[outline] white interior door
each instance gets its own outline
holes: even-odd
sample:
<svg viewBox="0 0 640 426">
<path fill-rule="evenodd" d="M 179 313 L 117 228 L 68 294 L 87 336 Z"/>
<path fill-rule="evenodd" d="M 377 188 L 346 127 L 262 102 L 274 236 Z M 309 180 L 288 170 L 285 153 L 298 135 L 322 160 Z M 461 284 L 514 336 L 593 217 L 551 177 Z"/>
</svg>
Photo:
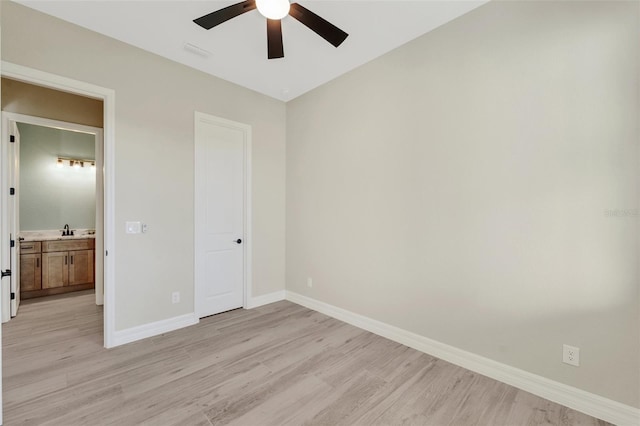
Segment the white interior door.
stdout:
<svg viewBox="0 0 640 426">
<path fill-rule="evenodd" d="M 195 137 L 195 301 L 196 312 L 200 318 L 243 306 L 245 281 L 245 220 L 246 216 L 245 207 L 246 175 L 245 158 L 250 130 L 247 126 L 196 112 Z"/>
<path fill-rule="evenodd" d="M 20 301 L 20 246 L 18 234 L 20 229 L 19 220 L 19 198 L 20 194 L 19 187 L 19 151 L 20 136 L 16 121 L 10 121 L 10 130 L 12 138 L 9 147 L 9 157 L 10 163 L 9 168 L 10 178 L 9 176 L 10 187 L 14 189 L 14 194 L 9 196 L 9 226 L 10 238 L 13 243 L 13 247 L 10 247 L 10 261 L 12 274 L 10 278 L 11 306 L 10 305 L 11 317 L 16 317 Z"/>
<path fill-rule="evenodd" d="M 0 190 L 2 197 L 0 204 L 1 239 L 0 240 L 1 265 L 2 275 L 0 296 L 1 306 L 1 315 L 3 324 L 11 319 L 11 302 L 10 298 L 11 286 L 11 278 L 5 274 L 11 270 L 11 258 L 13 254 L 13 249 L 9 247 L 12 236 L 10 224 L 11 209 L 10 208 L 10 199 L 11 175 L 9 170 L 11 161 L 9 141 L 10 135 L 13 128 L 5 113 L 2 113 L 2 130 L 0 151 L 1 153 L 0 169 L 1 173 L 0 183 L 2 183 Z"/>
</svg>

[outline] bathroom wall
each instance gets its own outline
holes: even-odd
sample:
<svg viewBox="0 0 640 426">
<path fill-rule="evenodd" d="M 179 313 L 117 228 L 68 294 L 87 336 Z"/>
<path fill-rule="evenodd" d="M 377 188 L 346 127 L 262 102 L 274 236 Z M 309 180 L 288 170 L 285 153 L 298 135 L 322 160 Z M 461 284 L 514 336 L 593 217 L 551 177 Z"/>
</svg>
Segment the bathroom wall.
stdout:
<svg viewBox="0 0 640 426">
<path fill-rule="evenodd" d="M 96 212 L 95 204 L 96 170 L 90 165 L 77 169 L 65 164 L 61 169 L 57 164 L 57 156 L 85 159 L 95 159 L 95 141 L 93 135 L 19 123 L 20 139 L 20 229 L 24 231 L 29 230 L 40 230 L 61 229 L 66 223 L 73 229 L 94 229 Z"/>
</svg>

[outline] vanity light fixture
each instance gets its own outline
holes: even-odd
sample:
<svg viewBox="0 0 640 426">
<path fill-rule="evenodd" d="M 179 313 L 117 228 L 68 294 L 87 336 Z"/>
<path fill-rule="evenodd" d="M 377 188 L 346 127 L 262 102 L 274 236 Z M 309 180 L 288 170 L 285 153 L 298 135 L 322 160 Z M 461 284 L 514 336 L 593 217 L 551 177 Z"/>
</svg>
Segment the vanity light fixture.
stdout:
<svg viewBox="0 0 640 426">
<path fill-rule="evenodd" d="M 71 167 L 77 169 L 84 168 L 85 163 L 90 164 L 92 168 L 95 168 L 95 159 L 80 159 L 65 157 L 57 157 L 57 167 L 61 168 L 67 164 Z"/>
</svg>

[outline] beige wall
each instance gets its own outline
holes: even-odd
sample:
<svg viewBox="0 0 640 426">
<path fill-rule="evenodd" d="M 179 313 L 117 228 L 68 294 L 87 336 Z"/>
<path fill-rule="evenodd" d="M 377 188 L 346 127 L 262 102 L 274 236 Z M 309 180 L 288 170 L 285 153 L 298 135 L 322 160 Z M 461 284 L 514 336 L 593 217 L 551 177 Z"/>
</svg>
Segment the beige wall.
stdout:
<svg viewBox="0 0 640 426">
<path fill-rule="evenodd" d="M 197 110 L 253 125 L 254 296 L 284 288 L 285 169 L 287 178 L 287 288 L 519 368 L 638 407 L 639 336 L 638 323 L 638 217 L 617 214 L 637 210 L 638 130 L 638 4 L 634 2 L 493 2 L 284 106 L 279 102 L 10 2 L 2 2 L 2 59 L 116 90 L 116 264 L 117 330 L 193 311 L 193 110 Z M 560 363 L 562 342 L 581 347 L 582 367 L 575 368 Z M 124 235 L 124 220 L 143 220 L 151 226 L 148 235 Z M 183 303 L 171 305 L 170 292 L 181 290 Z M 314 288 L 306 288 L 306 277 L 313 277 Z"/>
<path fill-rule="evenodd" d="M 116 329 L 120 330 L 193 312 L 194 248 L 193 210 L 194 110 L 252 125 L 253 130 L 253 295 L 257 296 L 284 289 L 285 134 L 285 107 L 283 103 L 98 34 L 10 2 L 3 2 L 2 19 L 2 60 L 113 89 L 116 97 L 115 206 Z M 123 232 L 126 220 L 140 220 L 150 225 L 148 234 L 128 235 Z M 182 303 L 171 304 L 171 291 L 180 291 Z"/>
<path fill-rule="evenodd" d="M 103 105 L 102 101 L 46 88 L 5 78 L 1 78 L 2 94 L 1 101 L 2 111 L 17 113 L 86 125 L 103 128 Z"/>
<path fill-rule="evenodd" d="M 639 408 L 638 184 L 638 77 L 639 3 L 631 2 L 508 2 L 492 2 L 400 48 L 287 104 L 287 289 L 463 349 Z M 581 366 L 577 368 L 561 363 L 562 343 L 581 347 Z M 306 287 L 307 277 L 313 278 L 313 288 Z"/>
</svg>

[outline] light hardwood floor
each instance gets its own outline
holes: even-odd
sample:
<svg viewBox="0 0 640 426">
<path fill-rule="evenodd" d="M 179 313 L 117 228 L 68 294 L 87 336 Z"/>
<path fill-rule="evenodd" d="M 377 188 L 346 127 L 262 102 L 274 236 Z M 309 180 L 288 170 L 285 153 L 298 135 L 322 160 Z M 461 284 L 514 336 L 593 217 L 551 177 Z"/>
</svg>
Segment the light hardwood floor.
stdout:
<svg viewBox="0 0 640 426">
<path fill-rule="evenodd" d="M 18 317 L 3 326 L 4 425 L 184 425 L 338 425 L 602 425 L 606 423 L 453 365 L 289 302 L 279 302 L 252 310 L 237 310 L 203 319 L 198 325 L 109 350 L 102 349 L 102 308 L 95 306 L 93 292 L 28 301 L 21 306 Z"/>
</svg>

